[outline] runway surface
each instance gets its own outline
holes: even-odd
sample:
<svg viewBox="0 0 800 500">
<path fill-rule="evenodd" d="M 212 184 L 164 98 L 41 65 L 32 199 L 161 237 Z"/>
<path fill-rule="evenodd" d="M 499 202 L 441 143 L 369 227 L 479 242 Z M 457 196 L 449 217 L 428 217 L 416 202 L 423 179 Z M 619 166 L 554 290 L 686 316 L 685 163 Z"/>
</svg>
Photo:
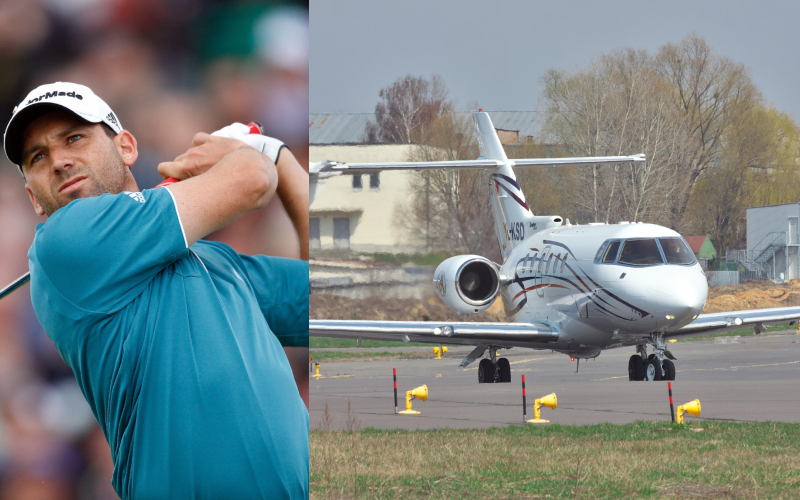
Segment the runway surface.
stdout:
<svg viewBox="0 0 800 500">
<path fill-rule="evenodd" d="M 533 418 L 533 399 L 555 392 L 558 399 L 557 410 L 542 408 L 542 417 L 556 424 L 628 423 L 639 420 L 670 421 L 667 382 L 628 382 L 627 364 L 633 348 L 604 351 L 594 360 L 581 360 L 579 373 L 575 373 L 576 364 L 563 354 L 517 348 L 499 351 L 498 355 L 510 359 L 513 382 L 502 384 L 477 384 L 477 361 L 465 369 L 457 367 L 471 348 L 454 347 L 441 359 L 414 359 L 323 363 L 320 367 L 321 378 L 310 380 L 310 424 L 312 429 L 319 428 L 326 401 L 333 415 L 332 429 L 345 428 L 348 401 L 361 427 L 416 429 L 441 428 L 480 428 L 522 424 L 521 374 L 526 378 L 528 419 Z M 668 346 L 676 358 L 677 379 L 672 383 L 675 406 L 699 398 L 702 408 L 699 420 L 800 422 L 800 336 L 792 331 L 759 336 L 721 337 L 714 341 L 678 342 Z M 426 402 L 413 400 L 413 409 L 420 411 L 419 415 L 394 415 L 392 368 L 397 368 L 399 411 L 404 409 L 406 391 L 425 384 L 430 396 Z M 429 348 L 400 347 L 372 349 L 381 353 L 395 349 L 404 352 L 419 351 L 430 352 Z"/>
</svg>

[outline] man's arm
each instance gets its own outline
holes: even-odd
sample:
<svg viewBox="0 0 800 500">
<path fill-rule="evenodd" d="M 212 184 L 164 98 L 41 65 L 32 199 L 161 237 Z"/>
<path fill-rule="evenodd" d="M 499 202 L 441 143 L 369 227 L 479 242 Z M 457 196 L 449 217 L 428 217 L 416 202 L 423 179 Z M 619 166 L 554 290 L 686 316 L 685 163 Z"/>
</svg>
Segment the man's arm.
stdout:
<svg viewBox="0 0 800 500">
<path fill-rule="evenodd" d="M 172 162 L 164 162 L 159 165 L 159 171 L 165 178 L 172 177 L 183 181 L 167 187 L 174 199 L 188 246 L 190 246 L 208 234 L 225 226 L 245 213 L 265 206 L 275 192 L 278 184 L 278 177 L 275 165 L 265 156 L 238 140 L 200 133 L 195 136 L 192 148 Z"/>
<path fill-rule="evenodd" d="M 300 165 L 287 147 L 280 154 L 276 167 L 279 181 L 277 188 L 277 193 L 296 230 L 300 244 L 301 259 L 309 261 L 309 175 Z"/>
</svg>

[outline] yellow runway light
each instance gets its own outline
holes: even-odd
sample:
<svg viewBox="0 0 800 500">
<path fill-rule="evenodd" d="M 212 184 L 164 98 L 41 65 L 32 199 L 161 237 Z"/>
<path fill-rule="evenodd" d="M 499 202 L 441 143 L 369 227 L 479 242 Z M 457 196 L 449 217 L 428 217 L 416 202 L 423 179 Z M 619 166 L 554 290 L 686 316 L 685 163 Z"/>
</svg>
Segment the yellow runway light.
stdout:
<svg viewBox="0 0 800 500">
<path fill-rule="evenodd" d="M 441 346 L 441 348 L 439 347 L 434 347 L 433 349 L 433 353 L 438 355 L 436 359 L 442 359 L 442 355 L 446 353 L 447 353 L 448 350 L 446 346 Z"/>
<path fill-rule="evenodd" d="M 412 405 L 411 400 L 415 398 L 426 401 L 428 397 L 428 393 L 427 386 L 423 385 L 407 392 L 406 395 L 406 410 L 397 412 L 403 414 L 418 414 L 421 412 L 412 410 Z"/>
<path fill-rule="evenodd" d="M 701 406 L 700 401 L 696 399 L 692 401 L 678 407 L 676 420 L 677 424 L 683 424 L 683 414 L 686 413 L 698 418 L 701 411 Z"/>
<path fill-rule="evenodd" d="M 534 401 L 534 419 L 528 420 L 527 419 L 527 423 L 549 423 L 549 420 L 544 420 L 540 418 L 540 411 L 542 406 L 544 406 L 555 410 L 557 406 L 557 397 L 555 393 L 550 394 Z"/>
<path fill-rule="evenodd" d="M 315 366 L 316 372 L 314 376 L 314 378 L 318 379 L 320 378 L 319 367 L 319 363 L 315 363 Z"/>
</svg>

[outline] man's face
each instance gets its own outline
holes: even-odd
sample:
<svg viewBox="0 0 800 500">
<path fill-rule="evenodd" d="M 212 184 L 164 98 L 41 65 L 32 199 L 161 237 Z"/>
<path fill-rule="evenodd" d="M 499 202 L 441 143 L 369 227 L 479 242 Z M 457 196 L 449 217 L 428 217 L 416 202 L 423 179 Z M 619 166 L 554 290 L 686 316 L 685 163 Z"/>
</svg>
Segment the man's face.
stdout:
<svg viewBox="0 0 800 500">
<path fill-rule="evenodd" d="M 105 193 L 117 194 L 127 189 L 137 189 L 129 170 L 136 158 L 136 142 L 128 132 L 123 131 L 114 138 L 110 138 L 101 124 L 87 123 L 68 111 L 56 111 L 40 117 L 31 123 L 24 132 L 22 142 L 22 168 L 27 182 L 26 186 L 38 215 L 51 215 L 57 210 L 75 199 L 98 196 Z"/>
</svg>

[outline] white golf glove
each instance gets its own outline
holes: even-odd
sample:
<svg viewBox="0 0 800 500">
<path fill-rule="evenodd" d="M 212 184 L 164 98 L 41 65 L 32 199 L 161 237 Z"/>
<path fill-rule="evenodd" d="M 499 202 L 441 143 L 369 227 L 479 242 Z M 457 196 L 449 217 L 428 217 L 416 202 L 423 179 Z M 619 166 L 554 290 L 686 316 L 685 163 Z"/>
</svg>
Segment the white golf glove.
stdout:
<svg viewBox="0 0 800 500">
<path fill-rule="evenodd" d="M 275 163 L 276 165 L 282 148 L 288 148 L 282 141 L 265 135 L 252 133 L 250 126 L 236 122 L 210 134 L 215 136 L 238 139 L 242 141 L 268 157 Z"/>
</svg>

